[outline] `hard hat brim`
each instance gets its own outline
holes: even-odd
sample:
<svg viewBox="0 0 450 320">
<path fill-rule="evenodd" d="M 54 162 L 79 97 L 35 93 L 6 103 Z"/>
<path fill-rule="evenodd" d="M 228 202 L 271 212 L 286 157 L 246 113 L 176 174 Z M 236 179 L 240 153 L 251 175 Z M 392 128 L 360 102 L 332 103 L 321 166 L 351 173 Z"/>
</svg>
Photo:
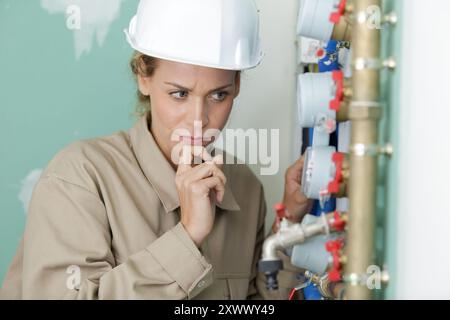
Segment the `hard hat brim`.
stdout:
<svg viewBox="0 0 450 320">
<path fill-rule="evenodd" d="M 235 66 L 228 65 L 209 63 L 198 61 L 188 60 L 177 57 L 172 56 L 153 50 L 145 49 L 139 46 L 134 39 L 127 29 L 124 29 L 127 41 L 133 49 L 146 55 L 161 59 L 166 60 L 182 63 L 207 67 L 225 70 L 241 71 L 255 68 L 260 65 L 265 54 L 261 51 L 255 62 L 251 63 L 253 64 L 239 66 L 233 65 Z"/>
</svg>

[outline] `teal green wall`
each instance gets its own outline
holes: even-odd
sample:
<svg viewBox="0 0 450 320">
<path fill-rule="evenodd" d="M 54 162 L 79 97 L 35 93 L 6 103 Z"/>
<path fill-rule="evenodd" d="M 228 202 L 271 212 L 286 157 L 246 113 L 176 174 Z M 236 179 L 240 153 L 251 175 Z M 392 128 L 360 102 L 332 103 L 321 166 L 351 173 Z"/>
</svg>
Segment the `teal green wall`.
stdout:
<svg viewBox="0 0 450 320">
<path fill-rule="evenodd" d="M 396 236 L 395 231 L 397 227 L 398 171 L 399 162 L 398 151 L 399 149 L 398 144 L 399 138 L 398 125 L 399 123 L 398 112 L 400 97 L 400 74 L 403 66 L 400 60 L 402 47 L 402 9 L 404 4 L 404 0 L 385 0 L 384 5 L 384 11 L 387 13 L 394 12 L 397 14 L 399 21 L 396 26 L 385 26 L 382 32 L 382 56 L 386 59 L 390 57 L 396 58 L 397 62 L 397 68 L 393 71 L 383 71 L 381 81 L 381 101 L 385 104 L 383 118 L 381 124 L 380 139 L 383 144 L 390 143 L 394 146 L 394 153 L 390 158 L 384 157 L 380 158 L 380 169 L 378 195 L 378 207 L 379 211 L 378 218 L 377 243 L 378 247 L 377 264 L 386 267 L 390 276 L 390 280 L 381 297 L 385 299 L 395 299 L 396 285 L 396 276 L 398 272 L 396 264 Z"/>
<path fill-rule="evenodd" d="M 94 38 L 91 51 L 76 58 L 74 43 L 74 32 L 66 28 L 66 18 L 63 12 L 50 15 L 40 4 L 40 0 L 1 0 L 0 5 L 0 268 L 0 282 L 2 282 L 23 232 L 26 219 L 26 214 L 18 196 L 20 192 L 23 179 L 34 169 L 43 169 L 56 152 L 75 140 L 110 134 L 118 130 L 127 130 L 135 121 L 131 114 L 135 104 L 135 86 L 128 64 L 132 52 L 125 40 L 123 31 L 137 7 L 137 1 L 131 0 L 122 1 L 119 15 L 110 26 L 104 44 L 100 47 Z M 83 29 L 83 11 L 81 20 Z"/>
</svg>

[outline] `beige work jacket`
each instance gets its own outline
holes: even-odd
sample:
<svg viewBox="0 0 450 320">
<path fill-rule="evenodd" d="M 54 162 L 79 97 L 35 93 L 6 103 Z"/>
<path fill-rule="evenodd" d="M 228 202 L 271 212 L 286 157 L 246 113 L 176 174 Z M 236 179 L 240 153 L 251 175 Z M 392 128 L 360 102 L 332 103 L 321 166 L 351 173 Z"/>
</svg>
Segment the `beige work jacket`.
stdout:
<svg viewBox="0 0 450 320">
<path fill-rule="evenodd" d="M 180 222 L 178 193 L 174 182 L 175 172 L 160 150 L 148 128 L 149 117 L 143 116 L 129 132 L 122 131 L 106 137 L 75 142 L 57 154 L 45 169 L 33 192 L 24 235 L 4 282 L 0 295 L 4 299 L 237 299 L 258 298 L 286 299 L 289 291 L 295 284 L 295 270 L 281 253 L 287 270 L 279 273 L 280 291 L 266 292 L 263 275 L 257 273 L 257 265 L 265 237 L 264 224 L 266 209 L 263 187 L 257 178 L 245 164 L 224 164 L 223 171 L 228 179 L 223 203 L 217 204 L 214 228 L 201 247 L 197 248 Z"/>
</svg>

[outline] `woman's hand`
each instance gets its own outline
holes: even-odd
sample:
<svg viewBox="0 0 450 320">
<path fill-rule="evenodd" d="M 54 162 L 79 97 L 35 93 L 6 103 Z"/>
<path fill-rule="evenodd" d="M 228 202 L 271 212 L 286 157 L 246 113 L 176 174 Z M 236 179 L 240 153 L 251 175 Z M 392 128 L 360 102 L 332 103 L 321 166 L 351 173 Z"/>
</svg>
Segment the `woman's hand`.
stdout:
<svg viewBox="0 0 450 320">
<path fill-rule="evenodd" d="M 287 169 L 285 176 L 285 187 L 283 199 L 283 203 L 286 207 L 287 212 L 286 213 L 289 220 L 296 222 L 300 222 L 306 214 L 310 211 L 312 207 L 313 201 L 308 199 L 301 191 L 301 177 L 303 169 L 304 161 L 305 157 L 303 156 Z"/>
<path fill-rule="evenodd" d="M 216 200 L 220 203 L 223 199 L 225 188 L 226 178 L 221 169 L 223 162 L 222 154 L 212 158 L 206 150 L 201 146 L 194 146 L 184 145 L 182 151 L 182 155 L 178 167 L 175 180 L 180 202 L 181 222 L 197 246 L 199 247 L 211 231 L 213 227 L 215 216 L 214 206 Z M 194 167 L 191 164 L 194 156 L 198 156 L 207 161 Z"/>
</svg>

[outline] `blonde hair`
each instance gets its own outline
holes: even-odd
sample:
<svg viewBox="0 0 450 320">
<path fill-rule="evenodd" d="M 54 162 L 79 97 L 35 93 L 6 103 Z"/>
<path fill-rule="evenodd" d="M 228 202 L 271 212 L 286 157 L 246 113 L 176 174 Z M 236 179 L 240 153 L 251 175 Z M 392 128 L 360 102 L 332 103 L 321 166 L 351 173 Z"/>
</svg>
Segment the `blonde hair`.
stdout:
<svg viewBox="0 0 450 320">
<path fill-rule="evenodd" d="M 152 76 L 157 66 L 157 60 L 159 59 L 144 54 L 137 51 L 135 51 L 132 56 L 130 63 L 131 70 L 135 77 L 136 83 L 139 74 L 144 77 L 148 77 Z M 137 91 L 138 102 L 137 103 L 134 114 L 139 118 L 151 110 L 151 105 L 150 96 L 143 95 L 138 88 Z"/>
</svg>

